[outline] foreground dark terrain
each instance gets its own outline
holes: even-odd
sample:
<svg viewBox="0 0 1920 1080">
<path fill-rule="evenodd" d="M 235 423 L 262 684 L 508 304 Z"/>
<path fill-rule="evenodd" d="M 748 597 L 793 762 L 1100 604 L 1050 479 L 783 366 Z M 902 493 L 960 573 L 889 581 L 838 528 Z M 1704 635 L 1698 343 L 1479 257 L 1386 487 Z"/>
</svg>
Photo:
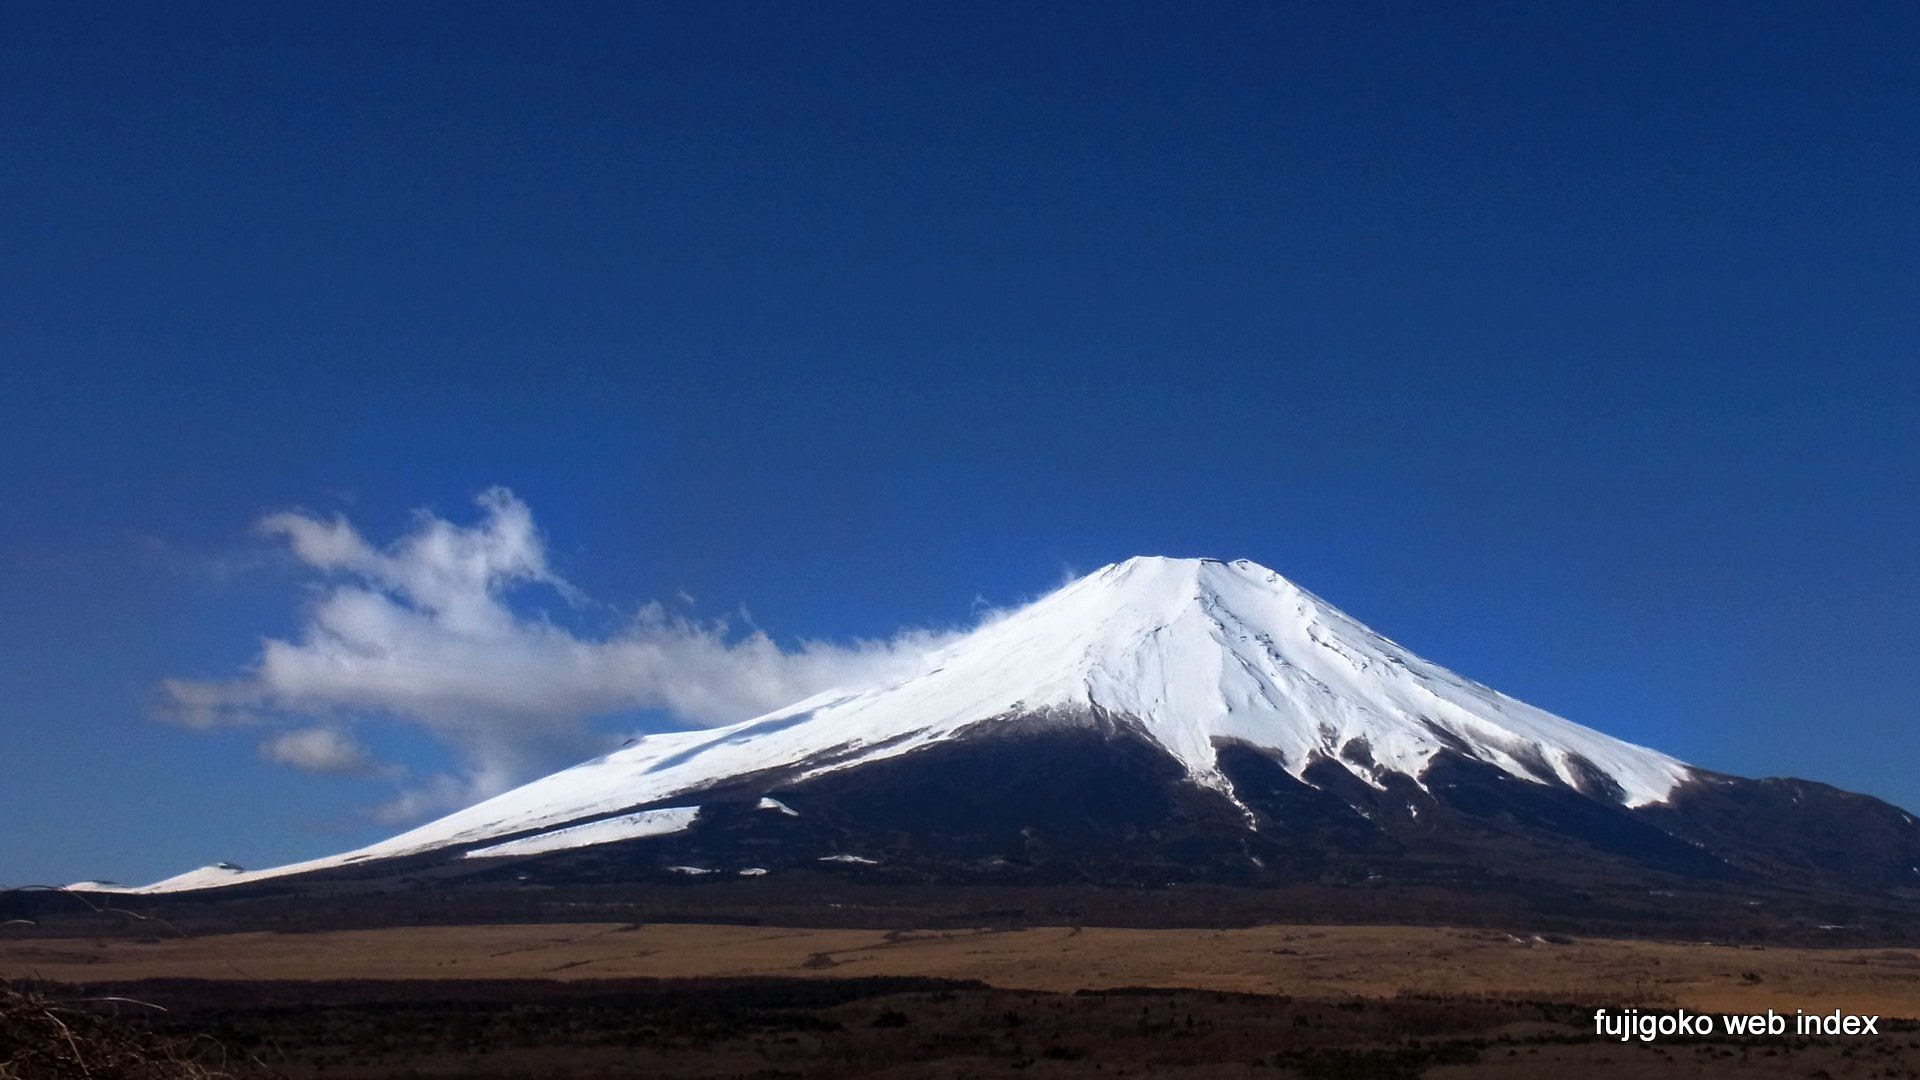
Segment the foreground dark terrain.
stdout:
<svg viewBox="0 0 1920 1080">
<path fill-rule="evenodd" d="M 1865 1038 L 1728 1037 L 1624 1044 L 1595 1038 L 1587 1006 L 1481 997 L 1311 998 L 1174 989 L 1116 989 L 1059 993 L 996 989 L 978 983 L 911 978 L 809 980 L 268 982 L 160 980 L 41 988 L 53 997 L 126 997 L 166 1010 L 122 1003 L 93 1005 L 177 1041 L 214 1040 L 227 1049 L 216 1065 L 233 1074 L 365 1079 L 403 1077 L 582 1078 L 1134 1076 L 1351 1078 L 1602 1076 L 1920 1077 L 1920 1028 L 1909 1022 L 1883 1022 L 1881 1035 Z"/>
<path fill-rule="evenodd" d="M 445 877 L 443 867 L 426 866 L 392 881 L 302 879 L 170 895 L 86 895 L 39 889 L 0 892 L 0 921 L 29 920 L 33 925 L 11 931 L 39 937 L 364 929 L 429 925 L 573 923 L 702 923 L 833 928 L 934 929 L 1073 925 L 1152 928 L 1223 928 L 1306 923 L 1451 926 L 1611 937 L 1829 947 L 1920 945 L 1920 899 L 1896 894 L 1873 896 L 1825 889 L 1696 882 L 1677 877 L 1635 883 L 1599 878 L 1576 883 L 1556 883 L 1492 873 L 1442 884 L 1335 879 L 1253 888 L 1194 882 L 1122 887 L 1086 883 L 949 885 L 923 881 L 902 867 L 844 865 L 757 877 L 656 875 L 652 880 L 550 884 L 503 866 L 489 880 Z"/>
<path fill-rule="evenodd" d="M 1851 948 L 1593 937 L 1490 928 L 1308 924 L 1223 928 L 1006 924 L 923 930 L 661 922 L 505 922 L 292 930 L 184 927 L 127 907 L 0 927 L 0 974 L 59 1007 L 113 1020 L 135 1044 L 173 1047 L 211 1075 L 370 1078 L 1165 1076 L 1434 1077 L 1920 1077 L 1920 949 L 1884 944 Z M 1595 1008 L 1750 1014 L 1767 1010 L 1878 1015 L 1872 1036 L 1716 1036 L 1626 1043 L 1594 1032 Z M 0 1078 L 120 1076 L 112 1072 L 8 1070 L 23 1050 L 0 1039 Z"/>
</svg>

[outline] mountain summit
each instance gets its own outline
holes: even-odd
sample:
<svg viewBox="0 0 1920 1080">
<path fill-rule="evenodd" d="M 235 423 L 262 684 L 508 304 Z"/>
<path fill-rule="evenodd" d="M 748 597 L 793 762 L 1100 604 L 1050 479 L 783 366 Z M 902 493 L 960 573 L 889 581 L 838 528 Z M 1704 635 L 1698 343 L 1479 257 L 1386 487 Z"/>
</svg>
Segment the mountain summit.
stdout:
<svg viewBox="0 0 1920 1080">
<path fill-rule="evenodd" d="M 891 867 L 924 879 L 987 878 L 1280 881 L 1333 873 L 1433 877 L 1526 864 L 1602 862 L 1652 873 L 1730 878 L 1789 870 L 1872 888 L 1920 886 L 1920 826 L 1894 807 L 1800 781 L 1746 781 L 1707 772 L 1552 715 L 1425 661 L 1271 570 L 1247 561 L 1140 557 L 1108 565 L 929 654 L 915 673 L 892 684 L 836 689 L 724 728 L 655 735 L 356 852 L 265 871 L 196 871 L 147 888 L 158 892 L 452 859 L 476 870 L 513 863 L 519 874 L 763 873 L 817 863 Z M 1827 845 L 1805 830 L 1809 822 L 1846 839 Z"/>
</svg>

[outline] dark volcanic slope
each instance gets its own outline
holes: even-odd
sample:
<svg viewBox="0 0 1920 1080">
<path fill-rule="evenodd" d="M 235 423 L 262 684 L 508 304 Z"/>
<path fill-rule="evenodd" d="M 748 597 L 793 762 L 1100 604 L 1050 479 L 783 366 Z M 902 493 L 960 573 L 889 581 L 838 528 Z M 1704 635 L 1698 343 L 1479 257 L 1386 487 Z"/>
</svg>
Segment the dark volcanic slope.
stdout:
<svg viewBox="0 0 1920 1080">
<path fill-rule="evenodd" d="M 1522 781 L 1465 756 L 1440 755 L 1421 780 L 1391 777 L 1383 791 L 1365 784 L 1342 762 L 1322 757 L 1297 780 L 1268 755 L 1245 746 L 1223 745 L 1218 755 L 1240 807 L 1219 792 L 1190 782 L 1178 762 L 1123 723 L 1094 728 L 1004 728 L 990 736 L 948 743 L 867 766 L 709 804 L 687 833 L 547 855 L 517 863 L 519 873 L 607 879 L 688 866 L 725 873 L 758 868 L 773 871 L 836 857 L 867 859 L 918 879 L 956 882 L 1002 880 L 1131 884 L 1183 881 L 1258 884 L 1385 877 L 1418 882 L 1510 878 L 1565 882 L 1689 879 L 1754 887 L 1773 883 L 1920 896 L 1920 826 L 1900 810 L 1870 798 L 1804 782 L 1710 777 L 1685 786 L 1672 804 L 1635 809 L 1595 799 L 1565 785 Z M 776 798 L 798 816 L 754 808 L 761 794 Z"/>
<path fill-rule="evenodd" d="M 680 833 L 520 857 L 468 858 L 441 852 L 359 868 L 329 871 L 251 889 L 299 888 L 299 882 L 395 881 L 418 876 L 559 885 L 778 875 L 800 870 L 836 870 L 899 883 L 1155 886 L 1178 882 L 1250 886 L 1381 882 L 1466 888 L 1664 888 L 1676 885 L 1803 893 L 1810 889 L 1902 900 L 1920 898 L 1913 866 L 1920 865 L 1920 829 L 1905 812 L 1870 798 L 1802 782 L 1712 777 L 1688 785 L 1671 804 L 1636 809 L 1598 800 L 1567 785 L 1523 781 L 1461 755 L 1440 755 L 1420 780 L 1391 776 L 1384 790 L 1367 785 L 1344 762 L 1321 757 L 1297 780 L 1266 752 L 1240 745 L 1221 745 L 1218 758 L 1238 801 L 1191 781 L 1178 762 L 1122 719 L 1088 725 L 999 723 L 992 732 L 798 782 L 734 783 L 713 792 L 691 827 Z M 762 798 L 776 799 L 792 813 L 763 806 Z"/>
<path fill-rule="evenodd" d="M 464 858 L 446 851 L 190 894 L 112 897 L 112 903 L 190 931 L 509 921 L 725 921 L 875 927 L 1067 924 L 1227 926 L 1269 922 L 1423 922 L 1569 932 L 1829 944 L 1891 944 L 1920 940 L 1920 897 L 1900 879 L 1913 850 L 1913 826 L 1902 812 L 1875 801 L 1797 782 L 1721 780 L 1690 790 L 1673 805 L 1636 809 L 1597 801 L 1569 787 L 1521 781 L 1464 758 L 1441 758 L 1420 783 L 1400 778 L 1376 790 L 1335 759 L 1318 760 L 1297 780 L 1261 750 L 1228 744 L 1218 751 L 1240 803 L 1190 781 L 1177 762 L 1123 721 L 1083 727 L 1000 725 L 991 736 L 953 741 L 857 769 L 767 787 L 731 784 L 682 833 L 514 858 Z M 0 896 L 0 916 L 40 919 L 40 933 L 156 932 L 154 924 L 90 915 L 72 898 L 47 893 Z M 794 813 L 761 806 L 769 795 Z"/>
</svg>

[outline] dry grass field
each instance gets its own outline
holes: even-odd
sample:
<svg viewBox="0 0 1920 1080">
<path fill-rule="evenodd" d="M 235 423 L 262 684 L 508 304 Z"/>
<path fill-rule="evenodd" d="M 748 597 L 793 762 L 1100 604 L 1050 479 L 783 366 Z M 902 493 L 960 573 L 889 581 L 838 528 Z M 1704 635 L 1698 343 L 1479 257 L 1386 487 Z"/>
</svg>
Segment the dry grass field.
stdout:
<svg viewBox="0 0 1920 1080">
<path fill-rule="evenodd" d="M 405 928 L 301 933 L 244 933 L 162 938 L 0 938 L 0 976 L 86 984 L 180 977 L 223 980 L 701 979 L 705 978 L 914 976 L 979 981 L 997 988 L 1061 993 L 1128 987 L 1157 987 L 1320 998 L 1489 997 L 1520 1001 L 1677 1007 L 1714 1012 L 1773 1010 L 1844 1011 L 1920 1019 L 1920 949 L 1825 950 L 1512 935 L 1490 931 L 1416 927 L 1276 926 L 1219 930 L 1084 928 L 918 932 L 693 925 L 548 924 Z"/>
</svg>

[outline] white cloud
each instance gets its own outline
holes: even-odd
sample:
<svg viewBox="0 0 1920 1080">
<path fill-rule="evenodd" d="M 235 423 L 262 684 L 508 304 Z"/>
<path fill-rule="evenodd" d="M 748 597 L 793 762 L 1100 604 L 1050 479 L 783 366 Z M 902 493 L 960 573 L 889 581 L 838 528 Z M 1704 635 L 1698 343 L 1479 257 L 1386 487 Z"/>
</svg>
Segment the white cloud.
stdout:
<svg viewBox="0 0 1920 1080">
<path fill-rule="evenodd" d="M 458 809 L 484 797 L 485 793 L 476 790 L 474 784 L 446 774 L 436 774 L 399 792 L 393 798 L 368 809 L 367 816 L 377 821 L 391 825 L 405 825 Z"/>
<path fill-rule="evenodd" d="M 706 726 L 741 720 L 825 689 L 906 674 L 948 634 L 913 630 L 884 641 L 777 643 L 758 629 L 738 635 L 723 621 L 700 622 L 650 604 L 610 636 L 582 637 L 546 619 L 520 616 L 504 600 L 513 589 L 542 585 L 574 604 L 583 598 L 548 566 L 543 539 L 527 506 L 502 487 L 480 494 L 481 522 L 463 527 L 422 511 L 408 534 L 384 549 L 370 544 L 346 519 L 285 512 L 259 521 L 260 532 L 284 541 L 296 559 L 327 577 L 296 640 L 268 639 L 246 677 L 223 681 L 166 680 L 161 687 L 169 715 L 186 725 L 281 724 L 304 717 L 310 724 L 269 738 L 260 751 L 271 760 L 319 771 L 364 773 L 378 768 L 344 726 L 375 719 L 415 724 L 455 751 L 465 774 L 429 778 L 378 812 L 388 820 L 406 820 L 484 797 L 599 749 L 585 722 L 593 717 L 657 708 L 685 726 Z"/>
<path fill-rule="evenodd" d="M 290 730 L 270 736 L 260 744 L 259 751 L 263 759 L 313 772 L 349 775 L 371 775 L 382 771 L 363 745 L 349 733 L 330 727 L 310 727 Z"/>
</svg>

